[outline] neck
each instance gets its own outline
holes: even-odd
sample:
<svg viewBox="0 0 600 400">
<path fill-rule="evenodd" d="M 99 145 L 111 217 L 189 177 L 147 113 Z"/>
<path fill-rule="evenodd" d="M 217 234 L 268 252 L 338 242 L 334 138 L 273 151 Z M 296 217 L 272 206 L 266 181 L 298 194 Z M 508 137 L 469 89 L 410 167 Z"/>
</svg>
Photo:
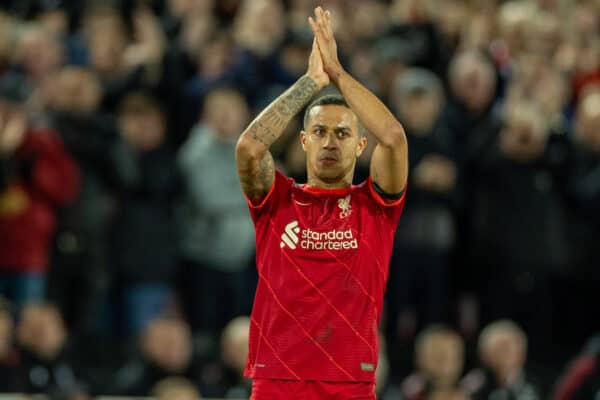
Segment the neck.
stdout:
<svg viewBox="0 0 600 400">
<path fill-rule="evenodd" d="M 324 180 L 317 177 L 312 174 L 309 174 L 307 182 L 307 186 L 312 188 L 333 189 L 341 189 L 346 188 L 352 185 L 352 174 L 350 174 L 341 178 L 337 178 L 334 180 Z"/>
</svg>

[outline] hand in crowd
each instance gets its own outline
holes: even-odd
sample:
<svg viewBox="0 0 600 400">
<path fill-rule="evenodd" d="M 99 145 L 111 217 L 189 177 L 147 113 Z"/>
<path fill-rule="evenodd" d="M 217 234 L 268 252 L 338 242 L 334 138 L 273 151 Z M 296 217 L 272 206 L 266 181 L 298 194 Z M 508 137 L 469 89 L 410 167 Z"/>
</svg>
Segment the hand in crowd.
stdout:
<svg viewBox="0 0 600 400">
<path fill-rule="evenodd" d="M 453 188 L 455 184 L 457 175 L 456 166 L 453 162 L 445 157 L 435 154 L 431 154 L 424 157 L 418 165 L 413 170 L 414 183 L 421 188 L 440 193 L 447 192 Z"/>
<path fill-rule="evenodd" d="M 136 10 L 133 16 L 133 26 L 135 43 L 129 46 L 125 52 L 124 59 L 127 66 L 133 67 L 146 64 L 159 64 L 166 47 L 166 38 L 161 28 L 159 19 L 148 8 L 141 8 Z"/>
<path fill-rule="evenodd" d="M 25 116 L 21 113 L 3 109 L 5 110 L 0 110 L 0 156 L 8 156 L 14 153 L 24 141 L 26 132 L 26 123 Z"/>
</svg>

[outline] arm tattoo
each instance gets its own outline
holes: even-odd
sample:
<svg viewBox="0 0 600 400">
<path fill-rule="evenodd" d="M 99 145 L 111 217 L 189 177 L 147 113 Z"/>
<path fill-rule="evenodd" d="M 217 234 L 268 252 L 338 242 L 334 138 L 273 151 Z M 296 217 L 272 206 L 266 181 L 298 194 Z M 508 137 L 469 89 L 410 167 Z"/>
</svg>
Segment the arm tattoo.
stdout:
<svg viewBox="0 0 600 400">
<path fill-rule="evenodd" d="M 251 161 L 246 165 L 244 169 L 239 171 L 241 185 L 242 189 L 246 196 L 252 200 L 257 200 L 263 197 L 268 192 L 272 185 L 274 180 L 274 161 L 271 154 L 268 150 L 260 161 Z"/>
<path fill-rule="evenodd" d="M 279 138 L 292 118 L 306 105 L 318 90 L 316 83 L 309 76 L 303 76 L 291 87 L 279 97 L 270 105 L 253 121 L 248 130 L 251 134 L 252 138 L 259 141 L 268 147 Z"/>
<path fill-rule="evenodd" d="M 318 90 L 317 84 L 309 77 L 305 75 L 272 103 L 251 123 L 244 135 L 248 135 L 254 140 L 263 144 L 268 150 L 260 160 L 244 157 L 238 158 L 238 171 L 242 188 L 247 197 L 253 200 L 258 200 L 268 193 L 274 181 L 274 162 L 268 148 L 282 135 L 286 127 L 291 120 L 310 100 Z"/>
</svg>

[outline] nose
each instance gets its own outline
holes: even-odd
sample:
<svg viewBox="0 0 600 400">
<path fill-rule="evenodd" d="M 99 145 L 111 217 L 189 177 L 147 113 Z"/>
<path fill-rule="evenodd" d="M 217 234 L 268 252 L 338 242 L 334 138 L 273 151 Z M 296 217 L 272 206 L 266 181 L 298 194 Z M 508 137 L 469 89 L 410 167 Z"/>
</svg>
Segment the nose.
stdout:
<svg viewBox="0 0 600 400">
<path fill-rule="evenodd" d="M 328 134 L 327 134 L 323 142 L 323 148 L 328 150 L 332 150 L 337 149 L 338 145 L 337 144 L 337 139 L 335 133 L 330 133 Z"/>
</svg>

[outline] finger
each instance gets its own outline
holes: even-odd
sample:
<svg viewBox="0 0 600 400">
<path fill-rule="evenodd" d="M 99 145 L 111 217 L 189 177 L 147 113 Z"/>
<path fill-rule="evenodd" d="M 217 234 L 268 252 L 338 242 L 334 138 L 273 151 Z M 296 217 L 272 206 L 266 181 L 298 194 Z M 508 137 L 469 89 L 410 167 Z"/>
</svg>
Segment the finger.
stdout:
<svg viewBox="0 0 600 400">
<path fill-rule="evenodd" d="M 318 25 L 322 27 L 323 26 L 324 18 L 323 14 L 323 10 L 320 6 L 315 9 L 315 11 L 316 21 Z"/>
<path fill-rule="evenodd" d="M 325 13 L 326 26 L 326 30 L 327 34 L 331 37 L 333 37 L 333 29 L 332 24 L 331 13 L 328 9 Z"/>
<path fill-rule="evenodd" d="M 319 40 L 323 40 L 323 33 L 321 29 L 317 23 L 311 18 L 309 16 L 309 23 L 311 27 L 311 29 L 314 35 L 315 39 Z"/>
<path fill-rule="evenodd" d="M 314 35 L 318 42 L 324 40 L 324 35 L 323 31 L 317 22 L 310 17 L 309 18 L 309 23 L 313 32 Z"/>
</svg>

